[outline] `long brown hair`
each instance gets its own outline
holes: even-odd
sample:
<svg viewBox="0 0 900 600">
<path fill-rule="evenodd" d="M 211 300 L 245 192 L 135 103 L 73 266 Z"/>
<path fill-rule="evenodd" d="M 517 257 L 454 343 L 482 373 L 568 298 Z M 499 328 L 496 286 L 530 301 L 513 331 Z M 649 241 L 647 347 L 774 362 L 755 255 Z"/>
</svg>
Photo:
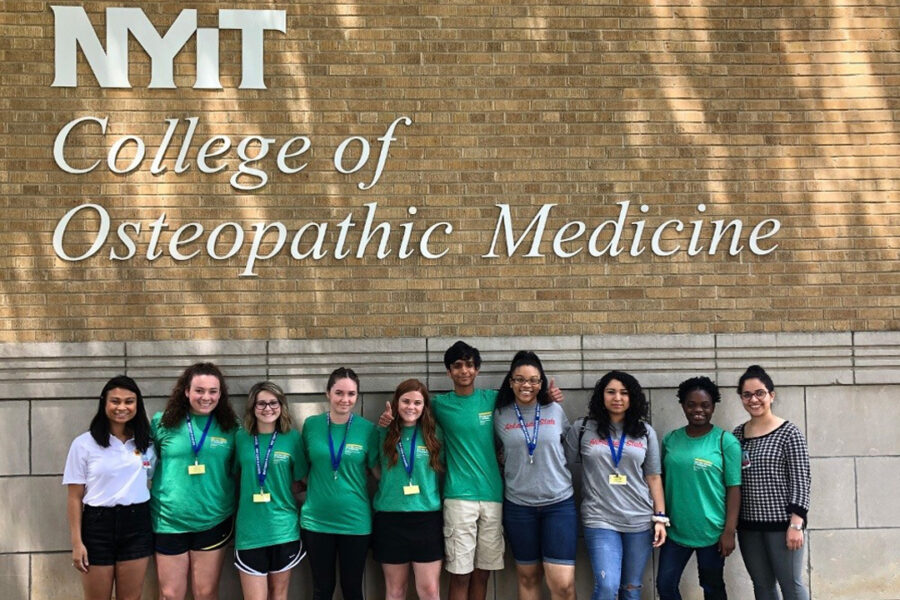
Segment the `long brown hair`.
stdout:
<svg viewBox="0 0 900 600">
<path fill-rule="evenodd" d="M 417 379 L 407 379 L 399 384 L 395 391 L 391 404 L 392 414 L 397 415 L 388 427 L 383 447 L 383 451 L 388 460 L 389 467 L 396 466 L 398 459 L 397 444 L 400 440 L 402 426 L 398 408 L 400 397 L 409 392 L 416 391 L 422 394 L 424 400 L 423 411 L 418 421 L 424 441 L 429 453 L 429 465 L 436 472 L 444 471 L 439 456 L 441 444 L 436 435 L 436 424 L 431 410 L 429 393 L 426 386 Z"/>
<path fill-rule="evenodd" d="M 190 387 L 193 377 L 200 375 L 211 375 L 218 379 L 220 395 L 218 402 L 212 413 L 218 424 L 223 430 L 230 431 L 238 426 L 238 417 L 230 405 L 227 386 L 223 374 L 215 364 L 208 362 L 199 362 L 188 367 L 179 377 L 172 390 L 160 422 L 163 427 L 170 428 L 177 426 L 185 419 L 189 411 L 189 401 L 185 393 Z"/>
<path fill-rule="evenodd" d="M 258 421 L 255 412 L 255 403 L 260 392 L 266 391 L 275 396 L 280 406 L 280 414 L 278 419 L 275 424 L 275 428 L 277 432 L 282 434 L 292 430 L 292 419 L 290 414 L 286 396 L 282 389 L 276 384 L 270 381 L 262 381 L 255 384 L 250 391 L 245 409 L 244 422 L 244 426 L 250 434 L 258 434 Z"/>
</svg>

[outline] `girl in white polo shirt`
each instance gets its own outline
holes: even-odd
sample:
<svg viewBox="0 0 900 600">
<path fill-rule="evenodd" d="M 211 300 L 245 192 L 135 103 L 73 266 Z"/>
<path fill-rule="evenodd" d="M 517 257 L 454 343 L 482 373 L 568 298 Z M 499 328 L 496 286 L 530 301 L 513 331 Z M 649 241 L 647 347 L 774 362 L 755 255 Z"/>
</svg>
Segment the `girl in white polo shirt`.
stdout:
<svg viewBox="0 0 900 600">
<path fill-rule="evenodd" d="M 85 599 L 108 600 L 115 586 L 117 600 L 139 600 L 150 556 L 153 552 L 153 537 L 150 514 L 148 482 L 152 475 L 156 459 L 150 436 L 150 427 L 139 386 L 129 376 L 118 376 L 109 380 L 102 390 L 97 411 L 91 422 L 89 431 L 76 438 L 71 445 L 64 470 L 63 484 L 68 486 L 67 511 L 70 529 L 73 567 L 81 573 Z"/>
</svg>

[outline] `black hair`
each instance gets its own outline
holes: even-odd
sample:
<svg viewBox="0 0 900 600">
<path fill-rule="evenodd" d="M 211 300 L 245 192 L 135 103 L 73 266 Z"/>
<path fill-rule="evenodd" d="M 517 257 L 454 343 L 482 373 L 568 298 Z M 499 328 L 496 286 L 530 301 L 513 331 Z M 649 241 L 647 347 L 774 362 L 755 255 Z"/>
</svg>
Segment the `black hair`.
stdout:
<svg viewBox="0 0 900 600">
<path fill-rule="evenodd" d="M 629 374 L 621 371 L 614 370 L 607 373 L 596 382 L 588 407 L 588 418 L 594 420 L 598 427 L 598 435 L 603 436 L 613 431 L 608 411 L 605 406 L 604 397 L 604 392 L 610 381 L 616 380 L 622 383 L 628 392 L 629 396 L 629 407 L 626 411 L 623 429 L 626 434 L 636 438 L 644 436 L 647 432 L 644 422 L 648 416 L 648 403 L 641 387 L 636 378 Z"/>
<path fill-rule="evenodd" d="M 746 381 L 750 379 L 759 379 L 770 393 L 776 389 L 771 378 L 761 366 L 757 365 L 751 365 L 739 379 L 737 387 L 737 392 L 740 396 L 743 390 L 743 386 Z"/>
<path fill-rule="evenodd" d="M 500 385 L 497 398 L 496 405 L 499 408 L 510 405 L 515 401 L 515 395 L 512 389 L 510 380 L 515 369 L 521 366 L 531 366 L 537 368 L 540 374 L 541 386 L 537 394 L 537 399 L 540 404 L 546 405 L 552 402 L 548 392 L 549 383 L 539 358 L 533 351 L 519 351 L 515 355 L 511 362 L 509 370 Z"/>
<path fill-rule="evenodd" d="M 337 381 L 344 379 L 350 379 L 355 382 L 358 391 L 359 390 L 360 382 L 359 378 L 353 369 L 345 367 L 338 367 L 331 373 L 326 386 L 326 391 L 330 391 Z"/>
<path fill-rule="evenodd" d="M 178 378 L 172 390 L 168 401 L 159 424 L 166 428 L 172 428 L 178 425 L 185 419 L 189 412 L 189 401 L 186 393 L 190 388 L 194 377 L 206 375 L 216 377 L 219 385 L 219 399 L 211 414 L 215 417 L 218 426 L 227 432 L 238 427 L 238 418 L 231 405 L 229 399 L 228 388 L 224 376 L 218 367 L 210 362 L 198 362 L 187 368 Z"/>
<path fill-rule="evenodd" d="M 480 369 L 481 365 L 481 357 L 478 349 L 460 340 L 449 347 L 444 354 L 444 363 L 447 370 L 450 370 L 451 365 L 458 360 L 472 360 L 476 369 Z"/>
<path fill-rule="evenodd" d="M 689 393 L 699 390 L 707 393 L 710 397 L 713 403 L 718 403 L 721 399 L 721 394 L 717 385 L 710 379 L 704 376 L 700 376 L 687 379 L 681 382 L 678 387 L 677 396 L 679 403 L 683 404 Z"/>
<path fill-rule="evenodd" d="M 106 414 L 106 407 L 107 395 L 110 390 L 118 388 L 128 390 L 136 395 L 136 412 L 134 417 L 125 424 L 126 431 L 133 436 L 136 448 L 141 452 L 146 452 L 150 444 L 150 426 L 145 407 L 142 394 L 136 382 L 131 377 L 120 375 L 110 379 L 105 385 L 100 393 L 97 411 L 90 424 L 89 432 L 96 443 L 104 448 L 109 447 L 110 426 L 109 419 Z"/>
</svg>

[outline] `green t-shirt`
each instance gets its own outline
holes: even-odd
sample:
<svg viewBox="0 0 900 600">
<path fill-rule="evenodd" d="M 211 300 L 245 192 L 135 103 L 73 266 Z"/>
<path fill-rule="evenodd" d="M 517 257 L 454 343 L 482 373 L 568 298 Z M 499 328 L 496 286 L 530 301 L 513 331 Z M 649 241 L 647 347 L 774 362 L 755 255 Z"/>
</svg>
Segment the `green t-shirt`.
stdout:
<svg viewBox="0 0 900 600">
<path fill-rule="evenodd" d="M 239 550 L 264 547 L 294 541 L 300 539 L 299 522 L 299 508 L 291 490 L 291 484 L 305 476 L 307 470 L 306 459 L 299 433 L 295 429 L 277 435 L 269 459 L 264 486 L 264 491 L 270 495 L 270 502 L 258 503 L 253 501 L 253 495 L 260 492 L 254 443 L 254 436 L 244 429 L 240 429 L 235 436 L 235 466 L 240 484 L 236 525 L 236 536 L 235 547 Z M 259 434 L 259 467 L 264 465 L 272 434 Z"/>
<path fill-rule="evenodd" d="M 671 520 L 668 536 L 679 545 L 694 548 L 708 547 L 716 543 L 725 527 L 726 503 L 726 486 L 741 486 L 741 444 L 732 434 L 714 426 L 710 432 L 698 438 L 689 437 L 684 428 L 672 431 L 665 436 L 662 443 L 663 470 L 666 507 Z"/>
<path fill-rule="evenodd" d="M 434 396 L 432 400 L 432 407 L 437 421 L 443 430 L 447 473 L 444 489 L 444 498 L 451 499 L 496 502 L 503 502 L 503 486 L 495 451 L 493 417 L 497 394 L 495 390 L 476 389 L 471 396 L 463 397 L 451 392 Z"/>
<path fill-rule="evenodd" d="M 192 415 L 191 419 L 195 438 L 198 444 L 209 418 L 213 421 L 197 457 L 198 463 L 205 466 L 205 474 L 190 475 L 187 470 L 195 461 L 186 419 L 171 429 L 160 426 L 162 413 L 155 413 L 151 423 L 151 432 L 158 454 L 158 462 L 151 489 L 151 509 L 153 529 L 156 533 L 183 533 L 203 531 L 211 528 L 233 515 L 235 510 L 235 480 L 233 476 L 233 460 L 237 426 L 229 431 L 223 430 L 214 417 Z"/>
<path fill-rule="evenodd" d="M 419 487 L 419 494 L 405 495 L 403 488 L 411 482 L 398 450 L 397 463 L 391 467 L 383 450 L 387 429 L 378 429 L 379 437 L 378 447 L 381 467 L 381 477 L 378 489 L 374 498 L 374 510 L 379 511 L 408 512 L 421 511 L 436 511 L 441 509 L 441 500 L 437 473 L 430 467 L 430 455 L 420 428 L 416 437 L 416 448 L 411 481 Z M 400 441 L 408 460 L 410 453 L 410 446 L 414 427 L 403 427 Z"/>
<path fill-rule="evenodd" d="M 371 533 L 371 508 L 367 487 L 367 468 L 373 468 L 378 461 L 377 434 L 373 423 L 357 415 L 353 415 L 341 461 L 335 479 L 330 455 L 327 413 L 309 417 L 305 422 L 302 431 L 303 446 L 309 461 L 308 490 L 307 497 L 301 511 L 301 527 L 316 532 L 349 535 L 367 535 Z M 331 424 L 331 436 L 336 457 L 347 428 L 347 424 Z"/>
</svg>

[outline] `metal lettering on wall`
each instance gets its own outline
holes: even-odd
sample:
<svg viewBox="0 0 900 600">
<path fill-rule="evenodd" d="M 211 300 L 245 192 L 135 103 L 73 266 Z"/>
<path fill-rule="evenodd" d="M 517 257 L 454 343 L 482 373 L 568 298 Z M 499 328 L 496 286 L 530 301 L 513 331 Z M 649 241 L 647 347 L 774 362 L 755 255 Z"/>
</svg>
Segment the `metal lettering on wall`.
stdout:
<svg viewBox="0 0 900 600">
<path fill-rule="evenodd" d="M 371 256 L 437 260 L 449 255 L 455 228 L 449 221 L 417 222 L 417 206 L 406 207 L 410 220 L 400 223 L 378 219 L 378 201 L 369 201 L 336 224 L 316 221 L 299 223 L 223 221 L 211 229 L 198 222 L 171 223 L 164 211 L 154 220 L 113 222 L 108 211 L 99 204 L 86 202 L 67 211 L 55 225 L 52 246 L 59 259 L 77 262 L 107 253 L 111 261 L 126 261 L 140 255 L 152 262 L 167 253 L 175 261 L 188 261 L 202 254 L 219 261 L 239 257 L 243 265 L 240 277 L 257 277 L 256 265 L 284 253 L 298 261 Z M 78 87 L 76 66 L 79 47 L 100 88 L 130 88 L 128 42 L 132 36 L 149 56 L 151 72 L 148 89 L 175 88 L 173 61 L 193 36 L 196 43 L 195 90 L 221 90 L 219 63 L 219 29 L 239 30 L 241 43 L 241 80 L 238 89 L 265 90 L 265 31 L 287 32 L 285 10 L 218 10 L 218 28 L 197 27 L 197 10 L 183 9 L 162 36 L 141 8 L 106 8 L 106 51 L 83 7 L 52 6 L 55 22 L 55 87 Z M 753 255 L 766 255 L 779 248 L 774 238 L 782 226 L 777 218 L 765 218 L 751 224 L 738 219 L 702 219 L 707 207 L 699 203 L 691 219 L 669 219 L 655 225 L 640 217 L 651 210 L 647 204 L 621 200 L 617 218 L 600 222 L 570 221 L 553 228 L 548 223 L 555 204 L 543 203 L 529 218 L 515 218 L 509 204 L 498 203 L 492 238 L 484 242 L 483 260 L 517 256 L 529 258 L 543 257 L 542 245 L 549 243 L 553 256 L 566 259 L 585 253 L 593 257 L 648 254 L 660 257 L 727 254 L 735 257 L 748 249 Z M 167 118 L 160 125 L 162 143 L 151 149 L 140 135 L 111 135 L 109 116 L 85 115 L 72 118 L 60 128 L 53 145 L 54 162 L 63 171 L 77 177 L 103 169 L 123 177 L 146 168 L 153 176 L 177 176 L 194 169 L 210 176 L 225 171 L 228 165 L 217 162 L 233 152 L 240 161 L 228 180 L 231 187 L 241 192 L 263 189 L 273 169 L 290 176 L 306 169 L 304 157 L 317 142 L 302 132 L 279 139 L 262 132 L 235 140 L 224 134 L 211 135 L 194 145 L 200 117 Z M 372 178 L 355 184 L 362 194 L 374 189 L 387 167 L 390 147 L 398 138 L 400 126 L 414 127 L 413 118 L 403 115 L 394 118 L 374 144 L 359 134 L 344 138 L 332 151 L 334 171 L 352 177 L 375 160 Z M 82 165 L 67 158 L 67 140 L 78 132 L 100 133 L 108 149 Z M 90 248 L 80 253 L 66 248 L 65 235 L 74 217 L 92 214 L 97 225 Z M 181 135 L 177 158 L 166 160 L 176 134 Z M 172 229 L 168 244 L 160 243 L 162 232 Z M 357 243 L 347 240 L 350 230 L 361 235 Z M 337 231 L 337 239 L 329 243 L 329 227 Z M 623 241 L 627 230 L 631 243 Z M 349 148 L 355 158 L 347 158 Z"/>
</svg>

